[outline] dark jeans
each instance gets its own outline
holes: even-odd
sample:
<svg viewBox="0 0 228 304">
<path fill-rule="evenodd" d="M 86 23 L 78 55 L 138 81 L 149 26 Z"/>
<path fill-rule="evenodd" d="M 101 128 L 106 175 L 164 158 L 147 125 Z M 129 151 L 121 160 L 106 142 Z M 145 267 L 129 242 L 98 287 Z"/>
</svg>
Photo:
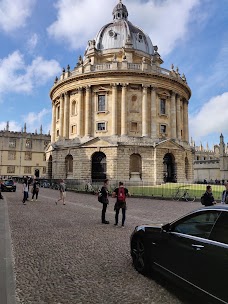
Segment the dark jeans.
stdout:
<svg viewBox="0 0 228 304">
<path fill-rule="evenodd" d="M 105 221 L 105 215 L 107 207 L 107 204 L 103 203 L 102 214 L 102 223 L 106 222 Z"/>
<path fill-rule="evenodd" d="M 24 204 L 25 202 L 28 198 L 28 192 L 26 191 L 24 191 L 23 202 Z"/>
<path fill-rule="evenodd" d="M 33 199 L 36 194 L 36 199 L 38 199 L 38 191 L 34 190 L 33 189 L 32 198 Z"/>
<path fill-rule="evenodd" d="M 122 210 L 122 225 L 123 227 L 125 222 L 126 216 L 126 209 L 125 208 L 121 208 Z M 115 218 L 115 224 L 118 224 L 118 218 L 120 209 L 119 208 L 114 211 L 116 211 Z"/>
</svg>

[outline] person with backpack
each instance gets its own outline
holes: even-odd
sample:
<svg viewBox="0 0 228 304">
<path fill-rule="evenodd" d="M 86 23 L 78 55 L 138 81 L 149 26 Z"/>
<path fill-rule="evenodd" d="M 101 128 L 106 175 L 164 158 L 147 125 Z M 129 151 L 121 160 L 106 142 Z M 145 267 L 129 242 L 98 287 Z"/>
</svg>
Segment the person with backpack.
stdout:
<svg viewBox="0 0 228 304">
<path fill-rule="evenodd" d="M 119 182 L 119 187 L 115 189 L 113 193 L 112 192 L 112 197 L 116 198 L 116 202 L 114 208 L 115 212 L 115 226 L 118 226 L 118 222 L 119 212 L 121 208 L 122 210 L 122 228 L 124 228 L 125 221 L 126 217 L 126 210 L 127 208 L 126 203 L 126 199 L 127 195 L 129 198 L 130 194 L 127 188 L 124 187 L 123 182 Z"/>
<path fill-rule="evenodd" d="M 209 185 L 206 186 L 206 191 L 201 198 L 201 201 L 202 205 L 207 206 L 211 206 L 217 203 L 216 202 L 214 199 L 211 186 Z"/>
<path fill-rule="evenodd" d="M 222 198 L 221 203 L 224 204 L 228 204 L 228 182 L 224 182 L 224 185 L 226 189 L 222 192 Z"/>
<path fill-rule="evenodd" d="M 35 201 L 36 200 L 37 202 L 39 190 L 40 186 L 40 184 L 38 180 L 34 180 L 32 188 L 32 197 L 31 201 L 33 201 L 35 195 L 36 197 Z"/>
<path fill-rule="evenodd" d="M 107 205 L 109 204 L 108 193 L 108 184 L 109 180 L 105 178 L 104 183 L 98 195 L 98 201 L 103 204 L 102 212 L 101 217 L 102 224 L 109 224 L 109 221 L 106 220 L 106 215 Z"/>
</svg>

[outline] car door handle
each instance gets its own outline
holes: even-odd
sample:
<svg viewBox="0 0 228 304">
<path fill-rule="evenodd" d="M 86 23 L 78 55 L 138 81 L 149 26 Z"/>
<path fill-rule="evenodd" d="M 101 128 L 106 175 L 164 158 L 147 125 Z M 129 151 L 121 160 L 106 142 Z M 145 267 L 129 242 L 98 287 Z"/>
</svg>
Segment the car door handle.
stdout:
<svg viewBox="0 0 228 304">
<path fill-rule="evenodd" d="M 193 244 L 192 245 L 192 246 L 194 249 L 198 251 L 199 250 L 203 249 L 205 247 L 203 245 Z"/>
</svg>

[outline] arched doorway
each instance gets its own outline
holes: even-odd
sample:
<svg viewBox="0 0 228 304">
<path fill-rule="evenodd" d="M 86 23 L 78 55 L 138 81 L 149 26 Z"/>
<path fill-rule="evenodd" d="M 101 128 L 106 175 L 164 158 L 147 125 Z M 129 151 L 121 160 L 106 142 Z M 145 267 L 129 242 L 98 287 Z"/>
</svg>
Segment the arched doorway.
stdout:
<svg viewBox="0 0 228 304">
<path fill-rule="evenodd" d="M 92 159 L 92 181 L 102 180 L 106 179 L 106 155 L 102 152 L 97 152 L 93 154 Z"/>
<path fill-rule="evenodd" d="M 47 172 L 49 180 L 50 179 L 52 179 L 52 156 L 51 154 L 48 160 L 48 172 Z"/>
<path fill-rule="evenodd" d="M 66 156 L 65 160 L 66 176 L 67 177 L 72 176 L 73 174 L 73 156 L 69 154 L 69 155 Z"/>
<path fill-rule="evenodd" d="M 163 161 L 164 170 L 163 168 L 164 180 L 164 182 L 176 182 L 177 180 L 176 176 L 175 159 L 173 155 L 174 154 L 168 153 L 164 156 Z"/>
<path fill-rule="evenodd" d="M 139 181 L 141 180 L 142 168 L 142 160 L 140 155 L 135 153 L 130 156 L 130 180 L 135 180 Z"/>
</svg>

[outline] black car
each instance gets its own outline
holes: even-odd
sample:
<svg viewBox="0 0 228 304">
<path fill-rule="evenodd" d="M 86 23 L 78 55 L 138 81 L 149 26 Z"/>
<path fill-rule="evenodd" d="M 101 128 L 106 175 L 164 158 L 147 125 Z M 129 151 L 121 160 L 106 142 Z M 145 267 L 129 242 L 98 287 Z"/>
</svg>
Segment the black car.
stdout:
<svg viewBox="0 0 228 304">
<path fill-rule="evenodd" d="M 136 270 L 143 274 L 149 273 L 152 270 L 160 272 L 178 283 L 182 283 L 194 291 L 198 291 L 204 298 L 213 303 L 228 303 L 228 292 L 227 288 L 228 272 L 228 205 L 216 205 L 208 207 L 200 208 L 173 222 L 165 225 L 147 225 L 137 226 L 131 236 L 131 255 L 133 260 L 133 264 Z"/>
<path fill-rule="evenodd" d="M 5 180 L 3 181 L 2 181 L 1 185 L 1 189 L 2 193 L 4 191 L 11 191 L 15 192 L 16 190 L 16 185 L 15 185 L 13 180 Z"/>
</svg>

